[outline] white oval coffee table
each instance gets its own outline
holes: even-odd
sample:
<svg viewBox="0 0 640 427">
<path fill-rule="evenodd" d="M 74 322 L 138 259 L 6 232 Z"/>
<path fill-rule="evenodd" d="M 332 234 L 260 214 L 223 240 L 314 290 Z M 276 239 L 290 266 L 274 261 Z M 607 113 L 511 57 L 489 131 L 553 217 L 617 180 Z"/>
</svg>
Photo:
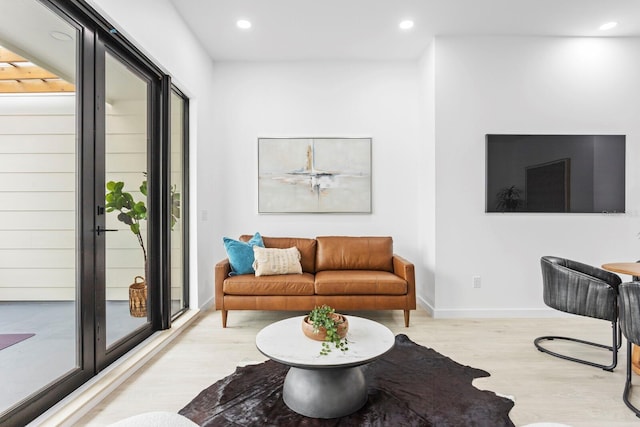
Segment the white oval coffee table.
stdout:
<svg viewBox="0 0 640 427">
<path fill-rule="evenodd" d="M 286 405 L 294 411 L 302 415 L 315 418 L 336 418 L 350 414 L 361 408 L 367 401 L 367 385 L 360 366 L 379 358 L 393 348 L 395 341 L 393 333 L 386 327 L 374 321 L 354 316 L 348 316 L 349 326 L 347 337 L 349 350 L 344 353 L 330 344 L 332 351 L 327 355 L 320 355 L 322 343 L 306 337 L 302 332 L 301 325 L 304 315 L 276 322 L 263 328 L 256 336 L 256 346 L 260 352 L 274 361 L 290 366 L 283 385 L 283 398 Z"/>
</svg>

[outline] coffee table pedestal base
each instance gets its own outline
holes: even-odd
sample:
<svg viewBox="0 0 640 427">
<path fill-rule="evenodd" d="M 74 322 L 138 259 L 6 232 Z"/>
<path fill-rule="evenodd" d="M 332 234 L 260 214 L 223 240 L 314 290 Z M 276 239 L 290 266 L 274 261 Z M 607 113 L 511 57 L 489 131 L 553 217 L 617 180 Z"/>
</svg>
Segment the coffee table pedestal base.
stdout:
<svg viewBox="0 0 640 427">
<path fill-rule="evenodd" d="M 304 369 L 291 367 L 285 379 L 283 387 L 283 398 L 286 405 L 295 412 L 308 417 L 317 418 L 336 418 L 348 415 L 360 409 L 368 400 L 366 381 L 360 367 L 316 369 Z"/>
</svg>

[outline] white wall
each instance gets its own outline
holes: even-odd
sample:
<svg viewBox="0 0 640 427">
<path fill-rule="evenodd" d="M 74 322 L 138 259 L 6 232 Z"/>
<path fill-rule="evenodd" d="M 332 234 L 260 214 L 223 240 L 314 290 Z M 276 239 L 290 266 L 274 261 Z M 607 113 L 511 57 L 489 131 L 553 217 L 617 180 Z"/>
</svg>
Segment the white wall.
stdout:
<svg viewBox="0 0 640 427">
<path fill-rule="evenodd" d="M 635 161 L 640 155 L 640 78 L 640 39 L 466 37 L 436 39 L 435 67 L 436 91 L 436 152 L 437 176 L 436 219 L 437 223 L 436 316 L 542 315 L 549 312 L 543 304 L 539 263 L 540 256 L 548 254 L 571 258 L 595 265 L 616 261 L 634 261 L 640 257 L 638 206 L 640 199 L 640 183 Z M 553 214 L 484 214 L 485 182 L 485 133 L 623 133 L 627 135 L 627 215 Z M 481 276 L 481 289 L 472 289 L 472 276 Z"/>
<path fill-rule="evenodd" d="M 215 130 L 216 142 L 225 147 L 227 196 L 234 208 L 225 210 L 224 226 L 214 238 L 214 242 L 223 236 L 259 231 L 266 235 L 387 234 L 394 236 L 397 251 L 416 263 L 419 302 L 433 310 L 436 317 L 553 315 L 542 303 L 539 258 L 545 254 L 563 255 L 597 265 L 614 260 L 635 260 L 638 189 L 634 170 L 628 166 L 628 215 L 608 216 L 596 215 L 484 214 L 484 134 L 489 133 L 623 133 L 627 135 L 627 159 L 637 158 L 636 105 L 638 86 L 631 70 L 640 68 L 635 41 L 557 38 L 437 38 L 417 63 L 369 63 L 347 62 L 292 63 L 217 63 L 214 76 L 216 99 Z M 373 136 L 374 211 L 372 215 L 257 215 L 256 139 L 260 136 L 301 136 Z M 472 290 L 472 276 L 481 276 L 482 288 Z M 224 257 L 220 245 L 214 250 Z"/>
<path fill-rule="evenodd" d="M 436 294 L 435 272 L 436 268 L 436 236 L 437 232 L 435 211 L 436 199 L 436 158 L 435 154 L 436 140 L 436 129 L 435 125 L 436 109 L 436 80 L 435 71 L 436 43 L 434 39 L 423 54 L 418 63 L 420 76 L 422 107 L 420 124 L 421 123 L 424 136 L 424 140 L 419 143 L 419 154 L 422 166 L 419 170 L 418 179 L 420 183 L 418 201 L 418 209 L 420 213 L 418 221 L 419 239 L 421 258 L 415 261 L 416 270 L 422 273 L 423 279 L 423 286 L 418 288 L 417 297 L 419 304 L 424 307 L 432 314 L 434 313 Z"/>
<path fill-rule="evenodd" d="M 214 251 L 220 260 L 225 256 L 222 244 L 222 236 L 236 237 L 240 234 L 258 232 L 268 236 L 367 235 L 389 235 L 393 237 L 396 252 L 415 262 L 419 260 L 421 243 L 418 234 L 419 213 L 417 200 L 420 196 L 419 170 L 423 167 L 420 156 L 421 142 L 419 75 L 415 62 L 320 62 L 216 63 L 213 77 L 216 109 L 213 115 L 215 139 L 214 143 L 225 147 L 225 178 L 220 184 L 227 188 L 226 199 L 220 201 L 219 209 L 225 212 L 222 224 L 211 237 L 215 245 Z M 275 137 L 280 136 L 372 136 L 372 214 L 329 214 L 259 215 L 257 207 L 257 137 Z"/>
</svg>

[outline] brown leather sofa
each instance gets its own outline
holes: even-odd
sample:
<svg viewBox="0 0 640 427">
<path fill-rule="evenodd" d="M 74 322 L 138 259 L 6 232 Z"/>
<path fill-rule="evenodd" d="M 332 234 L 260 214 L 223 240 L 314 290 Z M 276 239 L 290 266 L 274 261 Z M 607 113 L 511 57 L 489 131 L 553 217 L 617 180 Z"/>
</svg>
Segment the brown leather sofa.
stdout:
<svg viewBox="0 0 640 427">
<path fill-rule="evenodd" d="M 393 253 L 393 242 L 391 237 L 361 237 L 327 236 L 312 238 L 268 237 L 262 236 L 265 248 L 284 248 L 297 247 L 301 255 L 302 274 L 263 276 L 248 274 L 229 276 L 231 269 L 227 258 L 215 265 L 215 308 L 222 311 L 222 326 L 227 327 L 227 315 L 229 310 L 263 310 L 308 311 L 319 305 L 327 304 L 339 311 L 404 309 L 405 326 L 409 326 L 410 310 L 416 309 L 415 280 L 414 264 Z M 243 235 L 240 240 L 247 241 L 253 236 Z"/>
</svg>

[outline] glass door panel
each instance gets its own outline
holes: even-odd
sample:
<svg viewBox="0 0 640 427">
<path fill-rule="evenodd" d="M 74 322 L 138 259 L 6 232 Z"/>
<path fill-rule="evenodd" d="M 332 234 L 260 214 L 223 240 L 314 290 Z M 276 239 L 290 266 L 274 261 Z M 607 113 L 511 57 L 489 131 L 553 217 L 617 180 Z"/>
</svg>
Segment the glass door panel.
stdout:
<svg viewBox="0 0 640 427">
<path fill-rule="evenodd" d="M 184 177 L 185 172 L 184 168 L 185 126 L 185 102 L 183 98 L 172 90 L 170 99 L 171 113 L 170 163 L 171 225 L 171 253 L 170 257 L 171 263 L 170 291 L 171 303 L 171 317 L 187 307 L 185 283 L 185 253 L 184 249 L 185 225 L 186 218 L 183 213 L 183 201 L 185 192 Z"/>
<path fill-rule="evenodd" d="M 106 344 L 107 348 L 145 324 L 149 321 L 149 293 L 152 287 L 147 285 L 147 207 L 147 161 L 149 84 L 115 55 L 107 52 L 105 58 L 105 135 L 106 229 L 118 231 L 105 233 L 105 280 Z"/>
<path fill-rule="evenodd" d="M 76 89 L 78 61 L 78 30 L 35 0 L 14 1 L 0 0 L 0 138 L 0 384 L 0 416 L 19 402 L 80 367 L 78 314 L 79 276 L 79 182 L 78 120 Z"/>
</svg>

